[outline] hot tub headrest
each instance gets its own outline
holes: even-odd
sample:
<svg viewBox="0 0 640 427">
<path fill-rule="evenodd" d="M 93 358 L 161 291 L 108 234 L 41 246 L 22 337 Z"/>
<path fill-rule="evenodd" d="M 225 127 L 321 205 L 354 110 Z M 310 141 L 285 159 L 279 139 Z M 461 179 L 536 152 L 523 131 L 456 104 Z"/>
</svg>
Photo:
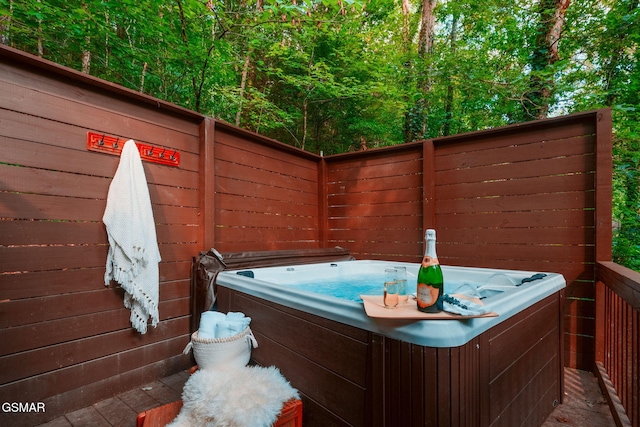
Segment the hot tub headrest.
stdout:
<svg viewBox="0 0 640 427">
<path fill-rule="evenodd" d="M 338 246 L 333 248 L 326 248 L 291 250 L 255 251 L 224 253 L 223 258 L 228 270 L 276 266 L 328 262 L 337 261 L 354 260 L 349 251 Z"/>
</svg>

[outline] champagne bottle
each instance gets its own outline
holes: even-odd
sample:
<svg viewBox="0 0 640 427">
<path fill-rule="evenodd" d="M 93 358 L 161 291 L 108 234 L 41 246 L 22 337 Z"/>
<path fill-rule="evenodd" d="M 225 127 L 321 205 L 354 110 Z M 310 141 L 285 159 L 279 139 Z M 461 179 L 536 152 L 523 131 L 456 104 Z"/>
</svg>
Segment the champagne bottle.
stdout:
<svg viewBox="0 0 640 427">
<path fill-rule="evenodd" d="M 443 294 L 443 277 L 441 268 L 436 253 L 436 234 L 434 229 L 428 229 L 425 234 L 426 246 L 426 250 L 418 273 L 416 298 L 418 311 L 432 313 L 436 313 L 442 310 L 443 306 L 442 298 Z"/>
</svg>

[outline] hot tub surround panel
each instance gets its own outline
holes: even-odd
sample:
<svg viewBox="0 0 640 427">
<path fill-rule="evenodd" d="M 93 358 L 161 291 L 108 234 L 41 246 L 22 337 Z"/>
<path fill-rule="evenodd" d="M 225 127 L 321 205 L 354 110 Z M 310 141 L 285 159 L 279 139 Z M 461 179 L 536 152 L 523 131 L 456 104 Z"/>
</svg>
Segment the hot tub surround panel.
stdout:
<svg viewBox="0 0 640 427">
<path fill-rule="evenodd" d="M 292 384 L 305 395 L 304 408 L 305 425 L 362 425 L 367 400 L 367 393 L 370 371 L 370 348 L 371 334 L 366 331 L 235 291 L 220 286 L 218 292 L 218 309 L 222 311 L 239 311 L 250 314 L 252 319 L 251 326 L 259 345 L 252 353 L 252 361 L 265 366 L 275 365 Z"/>
<path fill-rule="evenodd" d="M 540 426 L 562 397 L 562 336 L 560 328 L 564 291 L 560 291 L 540 301 L 459 347 L 436 348 L 407 343 L 268 301 L 219 285 L 218 308 L 222 311 L 241 311 L 252 317 L 252 328 L 260 345 L 252 353 L 253 361 L 264 366 L 275 365 L 303 395 L 305 426 L 413 426 L 426 425 L 449 426 Z"/>
</svg>

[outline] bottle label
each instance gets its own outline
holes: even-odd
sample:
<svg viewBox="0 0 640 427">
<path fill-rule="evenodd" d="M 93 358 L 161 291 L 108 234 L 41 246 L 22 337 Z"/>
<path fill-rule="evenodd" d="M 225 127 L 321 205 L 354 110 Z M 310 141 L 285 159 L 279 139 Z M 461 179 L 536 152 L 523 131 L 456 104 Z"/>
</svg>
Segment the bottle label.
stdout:
<svg viewBox="0 0 640 427">
<path fill-rule="evenodd" d="M 417 303 L 419 307 L 424 308 L 434 305 L 437 301 L 439 293 L 439 288 L 423 283 L 418 283 L 417 288 L 416 297 Z"/>
<path fill-rule="evenodd" d="M 436 257 L 432 257 L 425 255 L 423 258 L 422 263 L 421 263 L 423 268 L 426 268 L 433 265 L 438 265 L 439 263 L 438 258 Z"/>
</svg>

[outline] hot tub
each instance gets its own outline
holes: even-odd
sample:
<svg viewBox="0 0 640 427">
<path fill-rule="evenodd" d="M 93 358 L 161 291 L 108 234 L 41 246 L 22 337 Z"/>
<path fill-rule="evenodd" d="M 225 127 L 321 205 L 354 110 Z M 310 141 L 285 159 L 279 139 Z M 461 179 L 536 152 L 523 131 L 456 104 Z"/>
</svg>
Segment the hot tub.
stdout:
<svg viewBox="0 0 640 427">
<path fill-rule="evenodd" d="M 410 292 L 420 264 L 364 260 L 310 264 L 222 271 L 217 278 L 219 311 L 241 311 L 252 318 L 251 326 L 260 344 L 251 356 L 257 364 L 277 366 L 303 396 L 305 426 L 323 426 L 502 425 L 541 425 L 562 397 L 562 311 L 565 282 L 562 275 L 546 272 L 544 278 L 520 284 L 522 280 L 542 272 L 485 269 L 443 266 L 446 293 L 455 292 L 460 287 L 477 292 L 482 302 L 499 316 L 461 320 L 396 320 L 368 318 L 358 295 L 382 293 L 382 272 L 389 266 L 406 266 Z M 364 283 L 347 285 L 339 284 L 362 278 Z"/>
</svg>

